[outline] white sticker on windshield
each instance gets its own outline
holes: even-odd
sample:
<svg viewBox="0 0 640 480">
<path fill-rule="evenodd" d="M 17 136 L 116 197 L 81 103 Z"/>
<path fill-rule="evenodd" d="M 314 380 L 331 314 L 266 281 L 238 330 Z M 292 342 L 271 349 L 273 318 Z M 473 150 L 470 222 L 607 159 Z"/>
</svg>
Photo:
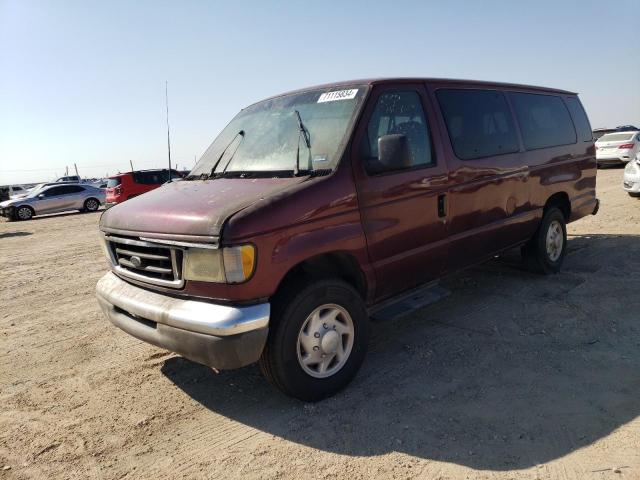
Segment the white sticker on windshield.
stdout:
<svg viewBox="0 0 640 480">
<path fill-rule="evenodd" d="M 348 90 L 344 90 L 328 92 L 321 94 L 317 102 L 317 103 L 321 103 L 341 100 L 354 99 L 359 89 L 350 89 Z"/>
</svg>

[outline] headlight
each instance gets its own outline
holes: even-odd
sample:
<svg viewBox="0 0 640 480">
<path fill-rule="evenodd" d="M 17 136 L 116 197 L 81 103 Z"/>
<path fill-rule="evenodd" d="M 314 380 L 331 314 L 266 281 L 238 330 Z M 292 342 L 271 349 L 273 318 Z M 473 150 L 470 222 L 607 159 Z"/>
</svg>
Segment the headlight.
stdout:
<svg viewBox="0 0 640 480">
<path fill-rule="evenodd" d="M 255 248 L 251 245 L 241 245 L 243 246 L 229 247 L 215 250 L 207 249 L 190 248 L 185 251 L 185 255 L 183 275 L 185 279 L 190 280 L 220 283 L 240 283 L 250 279 L 255 267 Z"/>
</svg>

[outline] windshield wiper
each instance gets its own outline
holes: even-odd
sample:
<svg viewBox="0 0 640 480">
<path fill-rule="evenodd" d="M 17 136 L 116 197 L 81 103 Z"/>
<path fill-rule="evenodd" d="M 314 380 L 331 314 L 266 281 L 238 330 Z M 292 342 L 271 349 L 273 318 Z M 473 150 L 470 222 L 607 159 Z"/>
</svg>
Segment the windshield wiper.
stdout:
<svg viewBox="0 0 640 480">
<path fill-rule="evenodd" d="M 296 163 L 294 171 L 294 176 L 298 176 L 299 171 L 300 138 L 301 134 L 304 139 L 308 152 L 308 170 L 311 170 L 311 149 L 310 134 L 308 130 L 305 126 L 298 110 L 294 110 L 297 118 L 299 132 L 297 144 L 296 159 Z"/>
<path fill-rule="evenodd" d="M 210 174 L 205 172 L 200 174 L 195 175 L 191 175 L 191 174 L 183 178 L 184 181 L 202 180 L 206 180 L 210 178 Z"/>
<path fill-rule="evenodd" d="M 245 134 L 244 130 L 240 130 L 231 140 L 225 147 L 210 171 L 209 176 L 214 176 L 215 170 L 222 159 L 224 155 L 229 148 L 237 138 L 239 136 L 241 136 L 243 140 Z M 235 153 L 235 150 L 234 152 L 229 160 L 225 166 L 225 168 L 222 173 L 226 170 L 232 158 Z M 238 145 L 239 147 L 239 142 Z M 236 150 L 237 152 L 237 147 Z"/>
</svg>

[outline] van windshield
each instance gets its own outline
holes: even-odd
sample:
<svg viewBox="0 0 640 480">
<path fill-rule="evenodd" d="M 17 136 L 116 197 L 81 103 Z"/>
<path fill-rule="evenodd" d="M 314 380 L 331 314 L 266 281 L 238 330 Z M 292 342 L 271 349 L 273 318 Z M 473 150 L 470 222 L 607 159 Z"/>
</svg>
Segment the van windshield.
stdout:
<svg viewBox="0 0 640 480">
<path fill-rule="evenodd" d="M 227 125 L 210 146 L 190 173 L 189 178 L 193 178 L 225 172 L 230 174 L 244 172 L 294 172 L 298 158 L 300 171 L 333 169 L 337 164 L 342 145 L 366 93 L 366 88 L 363 84 L 350 87 L 328 88 L 283 96 L 260 102 L 243 110 Z M 308 134 L 310 149 L 308 148 L 298 120 L 298 113 Z"/>
</svg>

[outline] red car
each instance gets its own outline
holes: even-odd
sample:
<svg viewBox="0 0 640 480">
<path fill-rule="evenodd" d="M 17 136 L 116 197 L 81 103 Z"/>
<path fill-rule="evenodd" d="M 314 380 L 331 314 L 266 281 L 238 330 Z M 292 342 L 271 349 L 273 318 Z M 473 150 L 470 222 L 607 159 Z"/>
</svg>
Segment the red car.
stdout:
<svg viewBox="0 0 640 480">
<path fill-rule="evenodd" d="M 169 180 L 168 169 L 153 169 L 149 170 L 134 171 L 119 174 L 108 179 L 106 191 L 106 201 L 105 205 L 107 209 L 112 206 L 156 188 Z M 177 170 L 171 170 L 171 179 L 183 178 Z"/>
</svg>

